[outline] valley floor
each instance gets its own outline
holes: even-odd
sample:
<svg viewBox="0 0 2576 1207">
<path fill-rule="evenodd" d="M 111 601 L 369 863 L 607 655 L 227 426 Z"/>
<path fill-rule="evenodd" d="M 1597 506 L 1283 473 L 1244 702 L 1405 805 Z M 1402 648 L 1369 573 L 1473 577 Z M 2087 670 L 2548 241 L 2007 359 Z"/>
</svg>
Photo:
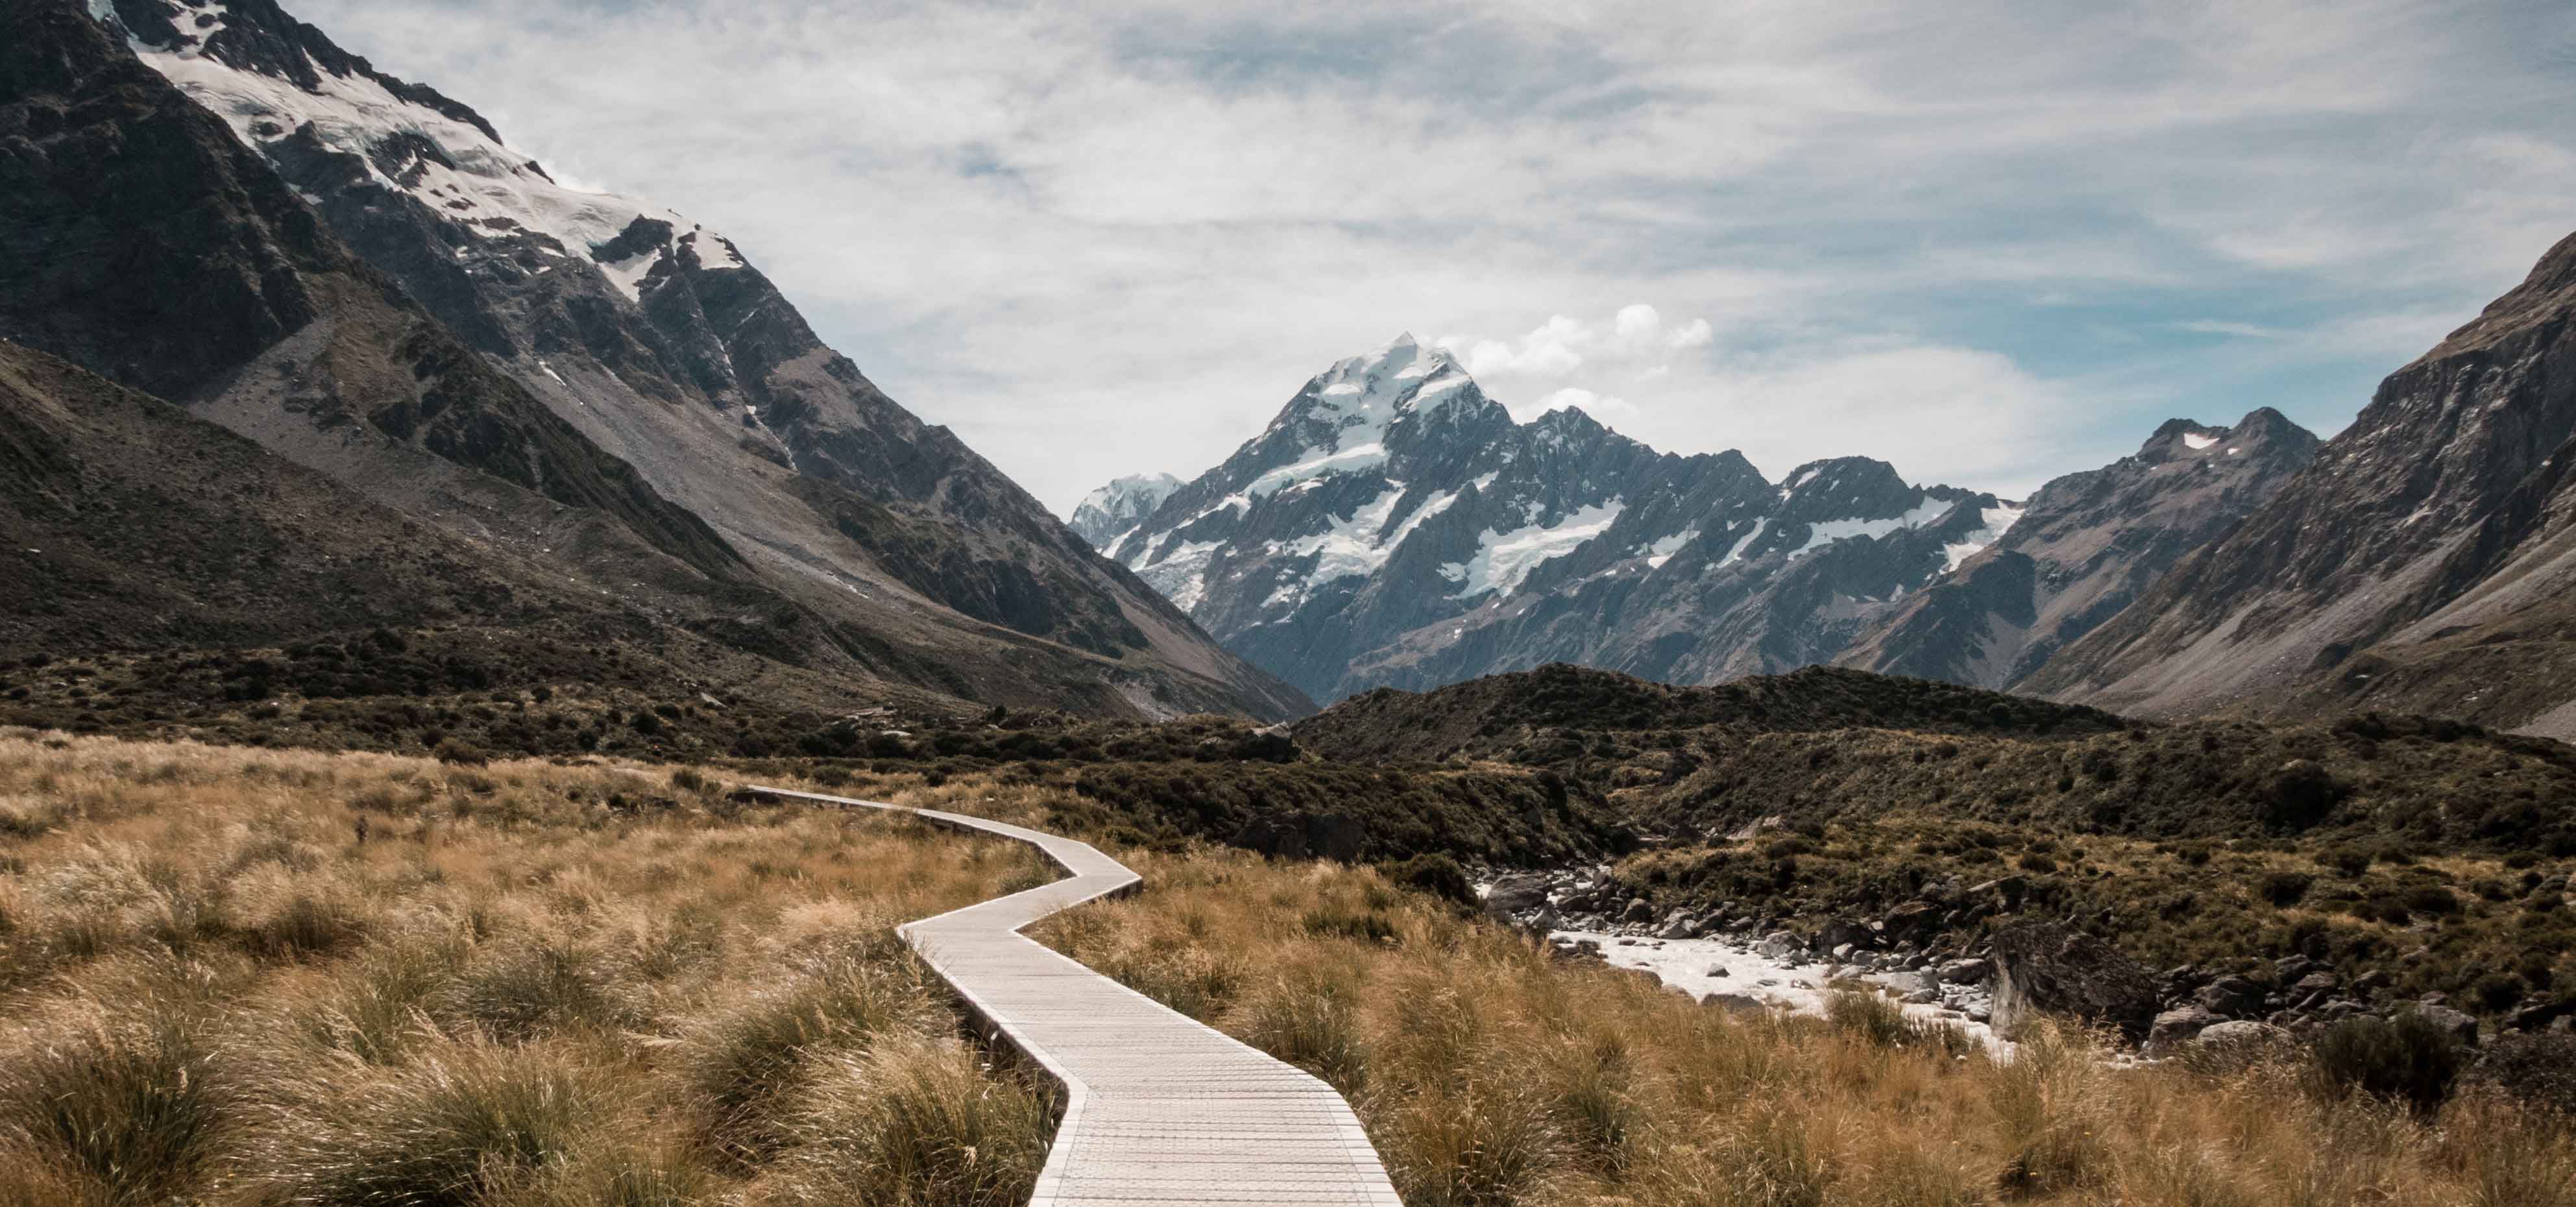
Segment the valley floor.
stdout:
<svg viewBox="0 0 2576 1207">
<path fill-rule="evenodd" d="M 1001 1207 L 1023 1201 L 1052 1123 L 1047 1085 L 959 1038 L 956 1016 L 894 939 L 891 924 L 1049 878 L 1019 846 L 944 836 L 892 818 L 734 802 L 695 771 L 515 762 L 472 767 L 411 758 L 137 743 L 0 729 L 0 1057 L 0 1201 L 35 1204 L 372 1202 L 517 1207 L 856 1202 Z M 1955 1028 L 1919 1025 L 1873 994 L 1826 995 L 1820 1017 L 1702 1007 L 1635 974 L 1565 957 L 1451 899 L 1399 887 L 1377 869 L 1214 849 L 1110 850 L 1151 886 L 1143 895 L 1059 915 L 1037 937 L 1160 1000 L 1323 1077 L 1348 1095 L 1412 1207 L 1526 1204 L 2576 1204 L 2576 1129 L 2466 1076 L 2455 1093 L 2419 1111 L 2359 1092 L 2304 1050 L 2289 1048 L 2114 1070 L 2090 1036 L 2044 1026 L 2003 1063 Z M 1083 803 L 1059 786 L 962 775 L 844 790 L 1042 826 Z"/>
</svg>

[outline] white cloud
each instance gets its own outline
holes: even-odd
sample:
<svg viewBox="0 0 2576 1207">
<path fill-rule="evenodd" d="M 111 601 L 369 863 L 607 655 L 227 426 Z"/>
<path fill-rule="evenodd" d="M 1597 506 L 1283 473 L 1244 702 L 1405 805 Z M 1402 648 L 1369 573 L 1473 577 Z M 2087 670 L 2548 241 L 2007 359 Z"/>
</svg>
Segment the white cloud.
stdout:
<svg viewBox="0 0 2576 1207">
<path fill-rule="evenodd" d="M 1607 322 L 1595 323 L 1560 314 L 1515 341 L 1449 335 L 1436 342 L 1461 357 L 1471 374 L 1480 377 L 1563 377 L 1587 366 L 1596 369 L 1644 375 L 1667 371 L 1676 352 L 1708 345 L 1715 334 L 1707 319 L 1693 319 L 1677 326 L 1667 326 L 1656 308 L 1640 302 L 1622 307 Z"/>
<path fill-rule="evenodd" d="M 1911 477 L 2012 473 L 2038 447 L 2069 467 L 2094 450 L 2128 451 L 2163 415 L 2272 402 L 2311 422 L 2350 415 L 2374 374 L 2400 365 L 2513 281 L 2567 227 L 2576 143 L 2560 117 L 2576 9 L 2507 4 L 2471 14 L 2436 0 L 2190 0 L 2069 6 L 2030 0 L 1964 0 L 1935 12 L 1904 3 L 1680 5 L 1643 0 L 1462 6 L 1441 0 L 1317 8 L 1280 0 L 818 5 L 796 0 L 286 0 L 352 50 L 472 104 L 555 173 L 651 197 L 723 231 L 891 395 L 959 433 L 1052 505 L 1140 467 L 1210 465 L 1260 427 L 1306 376 L 1399 330 L 1442 330 L 1496 397 L 1541 407 L 1567 389 L 1621 402 L 1622 430 L 1685 453 L 1743 445 L 1764 464 L 1883 449 Z M 2179 326 L 2220 314 L 2281 336 L 2220 340 Z M 1968 441 L 1983 406 L 2015 430 Z"/>
<path fill-rule="evenodd" d="M 2067 468 L 2091 468 L 2128 449 L 2082 449 L 2060 418 L 2074 401 L 2065 387 L 2034 375 L 2007 357 L 1989 351 L 1937 345 L 1809 348 L 1724 365 L 1704 383 L 1706 403 L 1678 426 L 1659 424 L 1656 432 L 1676 441 L 1695 429 L 1696 444 L 1716 440 L 1737 446 L 1767 475 L 1777 478 L 1795 465 L 1824 454 L 1869 456 L 1890 462 L 1911 480 L 1943 481 L 2020 495 Z"/>
<path fill-rule="evenodd" d="M 1509 407 L 1515 421 L 1524 423 L 1550 412 L 1568 408 L 1581 409 L 1606 425 L 1615 427 L 1642 414 L 1637 406 L 1619 397 L 1602 395 L 1577 387 L 1564 387 L 1539 397 L 1535 402 L 1519 407 Z"/>
</svg>

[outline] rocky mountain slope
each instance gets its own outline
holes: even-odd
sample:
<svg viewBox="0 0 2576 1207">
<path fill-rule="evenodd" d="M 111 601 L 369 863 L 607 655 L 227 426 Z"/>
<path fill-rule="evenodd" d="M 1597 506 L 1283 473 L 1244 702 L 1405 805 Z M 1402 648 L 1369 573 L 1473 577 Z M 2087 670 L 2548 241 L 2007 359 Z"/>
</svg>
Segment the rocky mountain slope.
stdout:
<svg viewBox="0 0 2576 1207">
<path fill-rule="evenodd" d="M 469 707 L 490 719 L 496 690 L 529 691 L 567 717 L 720 691 L 737 697 L 715 729 L 827 709 L 853 694 L 933 715 L 954 715 L 954 701 L 866 675 L 801 669 L 603 595 L 556 562 L 421 522 L 345 484 L 167 402 L 121 387 L 54 357 L 0 339 L 0 667 L 0 719 L 49 727 L 204 733 L 262 713 L 263 740 L 275 738 L 281 698 L 305 697 L 296 719 L 320 723 L 321 700 L 386 699 L 408 726 L 465 732 L 461 719 L 431 720 Z M 638 581 L 692 581 L 687 566 L 631 542 L 613 547 Z M 401 745 L 399 738 L 342 732 L 337 745 Z M 555 749 L 585 749 L 567 726 Z M 585 543 L 568 523 L 566 547 Z M 757 682 L 756 702 L 736 689 Z"/>
<path fill-rule="evenodd" d="M 2044 665 L 2053 654 L 2129 606 L 2181 558 L 2268 500 L 2314 457 L 2319 440 L 2275 411 L 2262 407 L 2225 429 L 2177 419 L 2161 426 L 2134 455 L 2108 466 L 2054 479 L 2028 499 L 2021 517 L 1998 541 L 1906 599 L 1835 661 L 1845 666 L 2008 689 Z"/>
<path fill-rule="evenodd" d="M 431 527 L 549 564 L 594 592 L 790 665 L 929 688 L 962 699 L 1151 714 L 1209 708 L 1280 717 L 1303 709 L 1303 697 L 1224 652 L 1142 583 L 1103 559 L 946 430 L 920 423 L 825 346 L 729 241 L 648 202 L 562 188 L 458 101 L 378 72 L 267 2 L 39 1 L 10 8 L 0 58 L 0 241 L 12 270 L 0 298 L 0 333 L 178 402 Z"/>
<path fill-rule="evenodd" d="M 1231 648 L 1323 700 L 1381 685 L 1431 685 L 1561 660 L 1611 667 L 1662 680 L 1704 682 L 1833 659 L 1900 599 L 1991 544 L 2020 513 L 1988 493 L 1907 484 L 1890 465 L 1857 457 L 1817 462 L 1770 483 L 1737 452 L 1683 457 L 1659 453 L 1570 408 L 1517 424 L 1448 354 L 1403 337 L 1312 378 L 1266 429 L 1216 468 L 1180 487 L 1110 548 L 1113 556 L 1156 585 Z"/>
<path fill-rule="evenodd" d="M 2119 617 L 2062 651 L 2024 685 L 2033 690 L 2128 710 L 2172 714 L 2232 709 L 2301 710 L 2369 708 L 2436 712 L 2563 737 L 2576 732 L 2576 482 L 2576 236 L 2549 250 L 2525 281 L 2421 358 L 2386 379 L 2359 417 L 2271 500 L 2177 566 Z"/>
</svg>

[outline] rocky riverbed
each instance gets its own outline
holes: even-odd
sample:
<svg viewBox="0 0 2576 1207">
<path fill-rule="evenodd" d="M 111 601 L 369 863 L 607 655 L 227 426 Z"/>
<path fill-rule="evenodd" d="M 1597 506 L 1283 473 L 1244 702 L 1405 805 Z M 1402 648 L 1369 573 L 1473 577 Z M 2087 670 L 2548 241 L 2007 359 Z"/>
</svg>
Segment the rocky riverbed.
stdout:
<svg viewBox="0 0 2576 1207">
<path fill-rule="evenodd" d="M 2148 1058 L 2170 1055 L 2190 1044 L 2268 1041 L 2309 1032 L 2342 1019 L 2410 1013 L 2431 1020 L 2474 1047 L 2483 1039 L 2478 1021 L 2434 995 L 2408 1000 L 2391 993 L 2384 972 L 2345 977 L 2321 961 L 2294 955 L 2231 971 L 2190 965 L 2154 973 L 2086 930 L 2056 920 L 1995 924 L 1974 913 L 1979 900 L 2002 891 L 1995 885 L 1927 888 L 1926 895 L 1873 918 L 1784 918 L 1735 910 L 1729 902 L 1704 911 L 1663 910 L 1622 891 L 1603 868 L 1495 874 L 1478 888 L 1490 914 L 1547 938 L 1561 954 L 1653 973 L 1661 982 L 1712 1006 L 1820 1012 L 1832 987 L 1876 989 L 1899 999 L 1912 1017 L 1959 1026 L 1991 1045 L 2002 1045 L 2030 1016 L 2060 1015 L 2122 1033 Z M 2502 1030 L 2570 1029 L 2576 1017 L 2525 1010 L 2499 1021 Z"/>
<path fill-rule="evenodd" d="M 1884 969 L 1817 961 L 1804 955 L 1804 947 L 1740 941 L 1726 937 L 1664 939 L 1602 932 L 1554 931 L 1547 938 L 1561 952 L 1578 958 L 1596 955 L 1614 967 L 1647 971 L 1666 984 L 1709 1006 L 1744 1010 L 1777 1009 L 1822 1016 L 1827 994 L 1837 988 L 1883 993 L 1898 1000 L 1907 1016 L 1919 1021 L 1954 1026 L 1999 1054 L 2009 1054 L 2011 1045 L 1996 1035 L 1990 1024 L 1991 998 L 1981 961 L 1962 961 L 1946 980 L 1940 967 Z"/>
</svg>

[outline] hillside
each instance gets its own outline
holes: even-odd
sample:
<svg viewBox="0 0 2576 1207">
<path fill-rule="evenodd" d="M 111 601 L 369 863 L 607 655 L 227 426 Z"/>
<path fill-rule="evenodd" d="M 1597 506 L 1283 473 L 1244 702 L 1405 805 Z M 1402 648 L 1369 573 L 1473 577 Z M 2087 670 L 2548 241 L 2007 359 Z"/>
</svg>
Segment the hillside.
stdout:
<svg viewBox="0 0 2576 1207">
<path fill-rule="evenodd" d="M 145 0 L 92 11 L 70 0 L 44 0 L 8 10 L 0 59 L 0 136 L 23 148 L 1 186 L 0 233 L 17 270 L 0 306 L 0 334 L 170 400 L 476 548 L 550 564 L 585 591 L 779 664 L 863 684 L 883 682 L 976 704 L 1047 705 L 1129 717 L 1211 709 L 1274 717 L 1303 711 L 1303 698 L 1225 653 L 1140 583 L 1103 560 L 951 435 L 904 412 L 825 347 L 730 244 L 644 201 L 563 189 L 458 101 L 376 71 L 263 0 L 195 9 Z"/>
<path fill-rule="evenodd" d="M 1679 840 L 1716 838 L 1766 818 L 1797 825 L 1898 814 L 2164 838 L 2408 838 L 2446 849 L 2529 850 L 2576 855 L 2576 749 L 2553 741 L 2493 734 L 2453 722 L 2360 715 L 2331 724 L 2279 725 L 2239 721 L 2160 723 L 1945 683 L 1817 667 L 1702 689 L 1659 685 L 1608 672 L 1558 666 L 1415 694 L 1385 689 L 1341 703 L 1294 727 L 1299 744 L 1330 760 L 1369 764 L 1500 763 L 1551 770 L 1605 793 L 1617 814 Z"/>
<path fill-rule="evenodd" d="M 2312 464 L 2239 524 L 2191 555 L 2123 614 L 2059 654 L 2024 686 L 2047 695 L 2161 716 L 2235 710 L 2290 715 L 2363 708 L 2444 713 L 2496 727 L 2568 736 L 2576 695 L 2569 548 L 2576 535 L 2576 497 L 2567 487 L 2576 432 L 2576 236 L 2551 248 L 2522 283 L 2416 361 L 2388 377 L 2349 428 L 2322 446 Z"/>
</svg>

